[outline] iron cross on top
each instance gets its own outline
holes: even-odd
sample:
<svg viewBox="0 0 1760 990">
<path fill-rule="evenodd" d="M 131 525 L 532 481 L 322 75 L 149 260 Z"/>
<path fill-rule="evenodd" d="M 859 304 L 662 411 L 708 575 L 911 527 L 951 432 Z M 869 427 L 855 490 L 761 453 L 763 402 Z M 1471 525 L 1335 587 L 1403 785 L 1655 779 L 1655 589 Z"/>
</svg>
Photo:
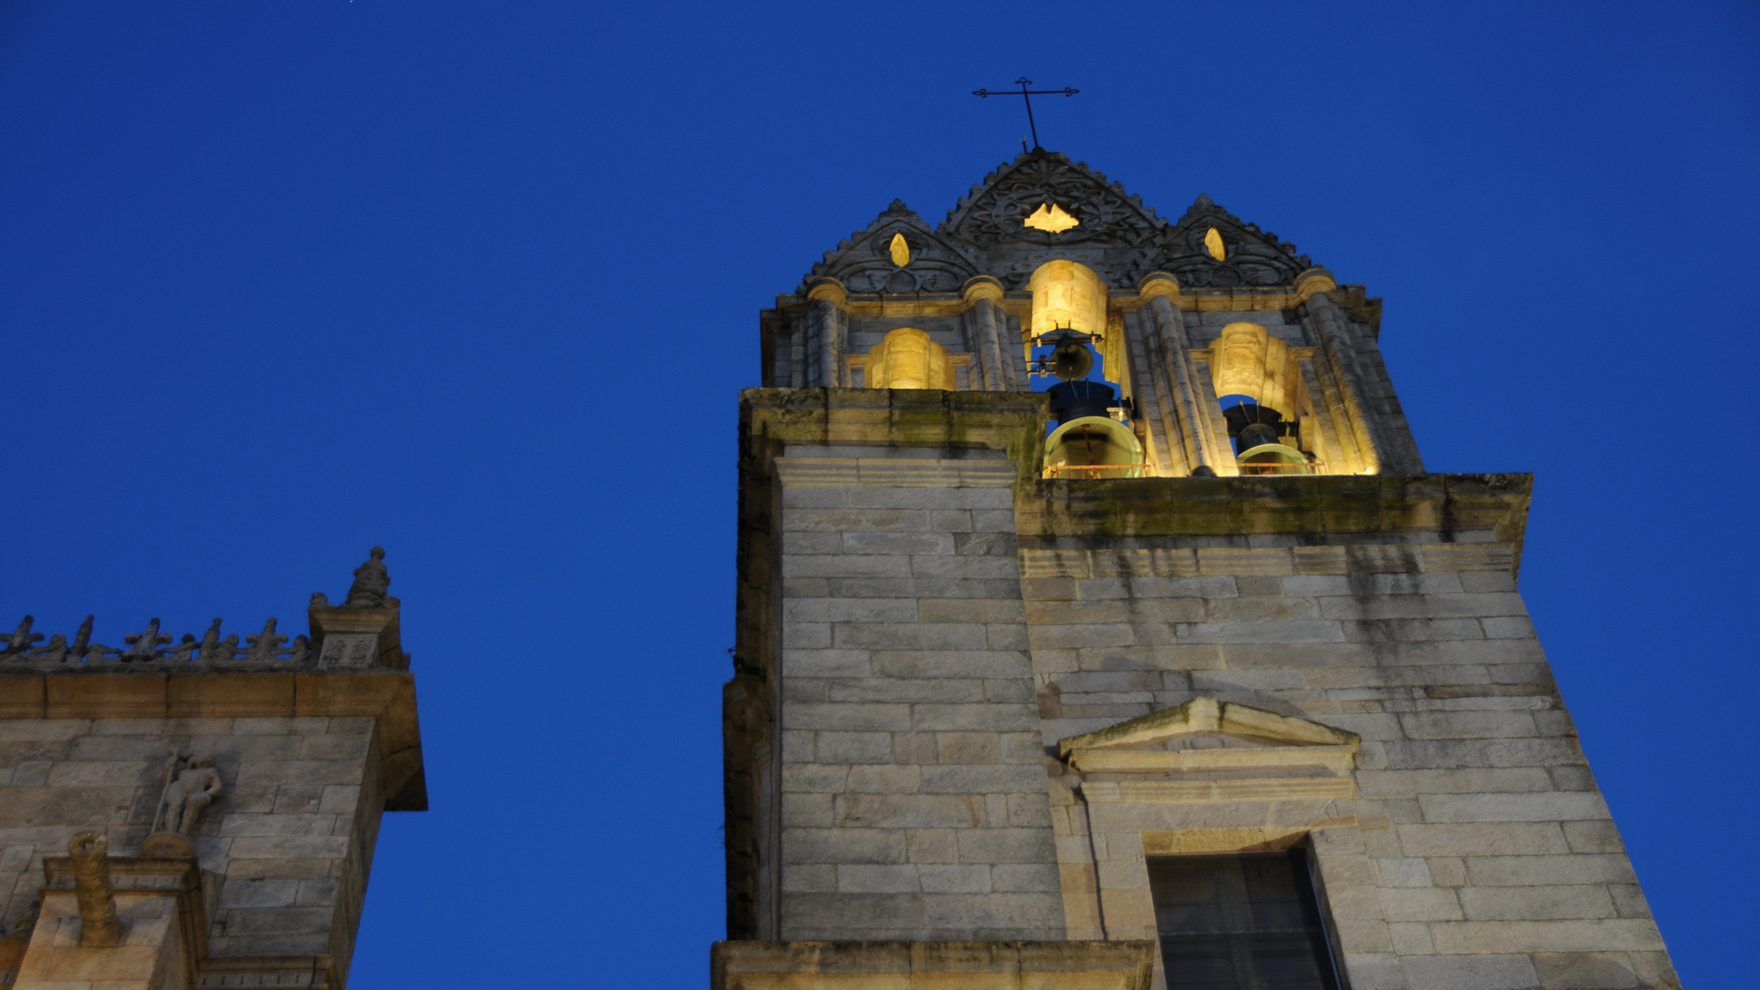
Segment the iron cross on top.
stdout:
<svg viewBox="0 0 1760 990">
<path fill-rule="evenodd" d="M 1019 95 L 1024 99 L 1035 150 L 1041 150 L 1031 109 L 1030 95 L 1057 95 L 1074 96 L 1080 91 L 1072 88 L 1036 91 L 1028 88 L 1033 82 L 1022 76 L 1014 82 L 1021 87 Z M 1010 91 L 1002 91 L 992 92 L 982 88 L 973 92 L 982 99 L 992 95 L 1018 95 Z"/>
</svg>

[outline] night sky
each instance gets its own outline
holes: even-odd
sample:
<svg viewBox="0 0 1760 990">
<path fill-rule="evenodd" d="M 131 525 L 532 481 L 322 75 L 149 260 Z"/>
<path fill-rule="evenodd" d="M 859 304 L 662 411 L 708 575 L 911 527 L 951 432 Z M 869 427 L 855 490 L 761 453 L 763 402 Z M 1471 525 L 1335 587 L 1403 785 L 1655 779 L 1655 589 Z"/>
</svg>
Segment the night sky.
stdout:
<svg viewBox="0 0 1760 990">
<path fill-rule="evenodd" d="M 1176 219 L 1201 191 L 1386 303 L 1380 344 L 1430 470 L 1537 474 L 1520 585 L 1677 966 L 1688 987 L 1738 986 L 1752 980 L 1755 790 L 1755 272 L 1760 269 L 1760 9 L 1751 4 L 803 4 L 757 7 L 558 3 L 9 2 L 0 5 L 0 331 L 3 335 L 0 626 L 34 612 L 39 631 L 71 633 L 89 611 L 111 644 L 157 615 L 176 636 L 223 616 L 242 635 L 272 616 L 297 633 L 311 591 L 340 596 L 371 545 L 384 544 L 418 681 L 431 811 L 386 816 L 351 986 L 706 986 L 708 942 L 723 935 L 720 686 L 732 670 L 737 390 L 759 384 L 757 312 L 898 196 L 933 224 L 988 172 L 1020 152 L 1020 102 L 972 97 L 1022 76 L 1081 95 L 1036 100 L 1040 137 Z"/>
</svg>

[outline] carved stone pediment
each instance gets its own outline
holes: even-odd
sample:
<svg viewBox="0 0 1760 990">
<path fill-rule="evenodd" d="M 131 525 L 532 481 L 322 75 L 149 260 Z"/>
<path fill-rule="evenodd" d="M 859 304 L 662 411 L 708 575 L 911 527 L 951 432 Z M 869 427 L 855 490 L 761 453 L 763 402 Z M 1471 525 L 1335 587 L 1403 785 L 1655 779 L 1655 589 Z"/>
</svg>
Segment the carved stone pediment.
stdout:
<svg viewBox="0 0 1760 990">
<path fill-rule="evenodd" d="M 811 269 L 799 292 L 816 277 L 838 278 L 849 292 L 863 294 L 955 293 L 977 274 L 995 277 L 1010 291 L 1022 291 L 1032 272 L 1050 260 L 1073 260 L 1095 271 L 1112 289 L 1133 290 L 1151 271 L 1171 272 L 1182 286 L 1194 289 L 1293 285 L 1296 276 L 1314 265 L 1291 245 L 1230 213 L 1202 194 L 1176 225 L 1170 223 L 1119 184 L 1060 153 L 1035 149 L 988 173 L 933 229 L 898 200 L 864 230 L 852 234 Z M 900 267 L 892 255 L 895 235 L 905 238 L 910 260 Z M 1223 259 L 1216 259 L 1204 241 L 1213 228 L 1221 239 Z"/>
<path fill-rule="evenodd" d="M 904 294 L 958 292 L 967 280 L 980 273 L 970 260 L 942 238 L 901 201 L 896 199 L 867 229 L 854 233 L 812 267 L 806 282 L 822 277 L 837 278 L 850 293 Z M 895 236 L 902 236 L 909 251 L 909 261 L 901 267 L 894 258 L 892 247 Z"/>
<path fill-rule="evenodd" d="M 1086 773 L 1159 774 L 1199 771 L 1253 771 L 1265 768 L 1319 768 L 1336 773 L 1350 771 L 1360 744 L 1358 735 L 1305 719 L 1281 715 L 1235 703 L 1200 697 L 1177 707 L 1145 715 L 1093 732 L 1059 741 L 1059 755 L 1074 768 Z"/>
<path fill-rule="evenodd" d="M 1167 222 L 1118 184 L 1057 152 L 1031 151 L 992 172 L 951 210 L 937 230 L 947 238 L 971 249 L 985 273 L 1001 279 L 1011 289 L 1019 289 L 1031 272 L 1046 261 L 1057 259 L 1075 260 L 1095 270 L 1108 284 L 1126 289 L 1150 269 L 1145 267 L 1157 252 L 1161 235 L 1168 229 Z M 1078 222 L 1074 227 L 1053 231 L 1026 224 L 1040 209 L 1055 206 Z"/>
<path fill-rule="evenodd" d="M 1297 255 L 1295 245 L 1281 242 L 1276 236 L 1238 218 L 1202 195 L 1165 237 L 1154 267 L 1172 273 L 1184 288 L 1293 285 L 1296 275 L 1313 266 L 1306 255 Z M 1217 261 L 1204 242 L 1211 228 L 1221 236 L 1224 258 Z"/>
</svg>

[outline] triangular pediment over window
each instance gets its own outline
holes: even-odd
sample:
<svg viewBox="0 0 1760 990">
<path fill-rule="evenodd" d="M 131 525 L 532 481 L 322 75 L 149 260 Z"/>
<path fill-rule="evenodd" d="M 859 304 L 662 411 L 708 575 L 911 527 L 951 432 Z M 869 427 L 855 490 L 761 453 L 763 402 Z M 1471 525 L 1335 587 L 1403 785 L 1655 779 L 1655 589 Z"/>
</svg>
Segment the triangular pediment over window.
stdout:
<svg viewBox="0 0 1760 990">
<path fill-rule="evenodd" d="M 1343 772 L 1351 769 L 1361 741 L 1358 735 L 1302 718 L 1288 716 L 1212 698 L 1200 697 L 1174 708 L 1151 713 L 1093 732 L 1059 741 L 1059 755 L 1074 768 L 1083 772 L 1158 773 L 1308 766 Z"/>
</svg>

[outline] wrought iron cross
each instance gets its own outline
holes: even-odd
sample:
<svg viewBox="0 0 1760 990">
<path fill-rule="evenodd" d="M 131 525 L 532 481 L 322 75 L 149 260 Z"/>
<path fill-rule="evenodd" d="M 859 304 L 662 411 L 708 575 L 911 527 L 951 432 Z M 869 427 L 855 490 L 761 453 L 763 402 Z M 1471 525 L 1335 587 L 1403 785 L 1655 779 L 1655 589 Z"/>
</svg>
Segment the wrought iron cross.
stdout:
<svg viewBox="0 0 1760 990">
<path fill-rule="evenodd" d="M 1030 100 L 1030 95 L 1052 95 L 1061 94 L 1067 96 L 1074 96 L 1080 91 L 1073 88 L 1037 91 L 1028 89 L 1033 82 L 1023 76 L 1014 82 L 1021 87 L 1019 95 L 1024 99 L 1035 150 L 1043 150 L 1039 145 Z M 986 98 L 991 95 L 1018 95 L 1010 91 L 1000 91 L 992 92 L 982 88 L 972 92 L 981 98 Z"/>
</svg>

